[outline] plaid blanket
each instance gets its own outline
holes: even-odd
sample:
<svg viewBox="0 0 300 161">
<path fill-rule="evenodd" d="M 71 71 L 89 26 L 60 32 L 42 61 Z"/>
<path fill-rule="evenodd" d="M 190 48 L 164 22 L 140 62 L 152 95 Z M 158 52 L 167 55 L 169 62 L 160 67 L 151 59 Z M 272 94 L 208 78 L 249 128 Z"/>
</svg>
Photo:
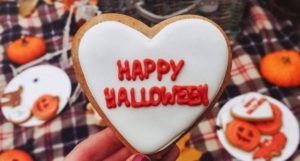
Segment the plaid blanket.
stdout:
<svg viewBox="0 0 300 161">
<path fill-rule="evenodd" d="M 232 78 L 221 98 L 214 108 L 198 126 L 193 129 L 192 137 L 188 145 L 196 147 L 204 153 L 199 160 L 232 160 L 232 158 L 226 151 L 218 140 L 215 127 L 217 113 L 220 109 L 227 101 L 236 96 L 251 91 L 257 91 L 264 94 L 269 95 L 279 100 L 288 106 L 300 121 L 300 88 L 280 88 L 265 81 L 261 76 L 258 70 L 258 65 L 261 57 L 271 51 L 283 49 L 292 49 L 300 51 L 299 35 L 296 34 L 290 21 L 278 21 L 268 10 L 264 4 L 258 4 L 252 1 L 248 7 L 244 20 L 241 25 L 241 32 L 232 44 L 233 57 L 233 61 L 231 73 Z M 77 144 L 88 136 L 101 130 L 96 124 L 93 116 L 86 111 L 85 106 L 87 102 L 86 97 L 81 92 L 76 102 L 68 105 L 59 116 L 43 125 L 39 127 L 27 128 L 17 126 L 7 121 L 0 112 L 0 151 L 8 149 L 12 149 L 16 148 L 24 150 L 31 154 L 35 160 L 41 160 L 54 161 L 62 160 L 74 147 Z M 4 53 L 8 43 L 18 38 L 23 34 L 33 35 L 37 35 L 44 38 L 47 44 L 47 52 L 53 52 L 62 49 L 62 35 L 67 16 L 62 5 L 58 3 L 51 5 L 47 5 L 40 1 L 37 9 L 31 17 L 25 19 L 18 15 L 16 2 L 0 2 L 0 9 L 0 91 L 3 91 L 6 85 L 13 77 L 13 72 L 9 62 Z M 73 93 L 77 85 L 73 70 L 71 67 L 65 69 L 72 81 L 72 85 Z M 56 57 L 44 63 L 49 63 L 53 65 L 60 66 L 59 57 Z M 297 152 L 292 156 L 291 160 L 300 159 L 300 147 Z"/>
</svg>

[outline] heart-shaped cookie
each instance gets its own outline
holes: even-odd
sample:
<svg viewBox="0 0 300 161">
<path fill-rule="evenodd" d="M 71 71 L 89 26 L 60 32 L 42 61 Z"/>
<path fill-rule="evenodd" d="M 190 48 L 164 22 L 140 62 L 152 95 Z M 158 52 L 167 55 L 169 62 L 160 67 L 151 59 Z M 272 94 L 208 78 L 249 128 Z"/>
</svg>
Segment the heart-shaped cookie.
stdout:
<svg viewBox="0 0 300 161">
<path fill-rule="evenodd" d="M 213 22 L 203 17 L 192 15 L 179 16 L 166 20 L 151 28 L 136 19 L 121 14 L 103 14 L 90 20 L 82 26 L 76 34 L 73 42 L 72 55 L 76 74 L 85 93 L 97 111 L 115 132 L 122 142 L 136 152 L 147 154 L 155 154 L 163 150 L 176 141 L 203 117 L 206 111 L 212 107 L 221 94 L 229 74 L 231 63 L 231 53 L 225 33 Z"/>
<path fill-rule="evenodd" d="M 271 106 L 271 104 L 267 101 L 266 97 L 258 93 L 253 92 L 249 92 L 251 93 L 246 94 L 240 101 L 235 103 L 231 109 L 231 113 L 234 117 L 245 120 L 250 121 L 265 121 L 272 120 L 274 116 L 273 117 L 273 112 Z"/>
</svg>

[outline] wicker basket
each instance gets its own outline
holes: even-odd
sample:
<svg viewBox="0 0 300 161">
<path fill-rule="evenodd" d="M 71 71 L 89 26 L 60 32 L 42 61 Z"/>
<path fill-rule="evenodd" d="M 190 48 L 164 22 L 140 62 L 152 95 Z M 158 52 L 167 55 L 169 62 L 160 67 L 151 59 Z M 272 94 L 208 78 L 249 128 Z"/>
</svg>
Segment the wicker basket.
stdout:
<svg viewBox="0 0 300 161">
<path fill-rule="evenodd" d="M 171 17 L 182 14 L 196 14 L 201 15 L 207 17 L 211 19 L 220 25 L 226 32 L 230 36 L 234 36 L 239 30 L 239 23 L 241 19 L 247 0 L 112 0 L 114 1 L 106 0 L 101 0 L 99 6 L 100 10 L 104 12 L 114 12 L 127 14 L 137 18 L 141 20 L 149 25 L 152 25 L 158 22 Z"/>
</svg>

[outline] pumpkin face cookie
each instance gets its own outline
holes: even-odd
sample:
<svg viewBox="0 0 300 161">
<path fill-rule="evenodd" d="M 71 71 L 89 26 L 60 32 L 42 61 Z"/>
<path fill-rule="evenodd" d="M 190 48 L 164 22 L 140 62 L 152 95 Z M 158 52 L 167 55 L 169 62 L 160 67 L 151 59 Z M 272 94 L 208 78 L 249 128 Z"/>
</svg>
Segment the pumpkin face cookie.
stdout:
<svg viewBox="0 0 300 161">
<path fill-rule="evenodd" d="M 226 130 L 226 136 L 229 142 L 233 145 L 241 149 L 246 151 L 250 151 L 254 149 L 258 146 L 260 139 L 261 135 L 260 133 L 255 126 L 245 121 L 238 120 L 234 120 L 228 124 Z"/>
<path fill-rule="evenodd" d="M 48 120 L 55 116 L 58 109 L 59 102 L 59 98 L 55 96 L 48 95 L 44 95 L 42 96 L 36 100 L 33 106 L 32 111 L 34 116 L 42 120 Z"/>
<path fill-rule="evenodd" d="M 211 108 L 220 95 L 230 70 L 231 60 L 231 54 L 225 34 L 216 24 L 205 18 L 194 15 L 178 16 L 162 22 L 151 28 L 136 19 L 121 14 L 102 14 L 91 19 L 80 28 L 73 41 L 72 56 L 77 77 L 85 93 L 96 110 L 104 120 L 108 126 L 114 130 L 122 142 L 135 152 L 147 154 L 156 154 L 162 151 L 181 137 L 204 116 L 205 112 Z"/>
<path fill-rule="evenodd" d="M 5 151 L 1 153 L 0 154 L 0 161 L 33 161 L 32 157 L 27 153 L 21 150 L 8 150 L 6 151 Z"/>
</svg>

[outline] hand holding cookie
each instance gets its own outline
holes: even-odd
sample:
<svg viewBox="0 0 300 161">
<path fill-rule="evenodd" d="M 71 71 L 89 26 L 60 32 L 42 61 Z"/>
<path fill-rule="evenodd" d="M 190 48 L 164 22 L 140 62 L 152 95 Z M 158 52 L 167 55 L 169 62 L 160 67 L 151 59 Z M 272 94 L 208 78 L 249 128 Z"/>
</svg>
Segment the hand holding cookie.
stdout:
<svg viewBox="0 0 300 161">
<path fill-rule="evenodd" d="M 115 161 L 120 161 L 118 160 L 127 161 L 150 161 L 150 158 L 148 156 L 141 154 L 134 154 L 121 143 L 115 135 L 111 129 L 108 128 L 100 132 L 89 137 L 74 148 L 65 159 L 65 161 L 80 161 L 84 158 L 85 160 L 94 161 L 106 160 Z M 167 153 L 163 155 L 162 159 L 159 161 L 175 161 L 179 154 L 179 150 L 177 146 L 173 146 Z"/>
</svg>

